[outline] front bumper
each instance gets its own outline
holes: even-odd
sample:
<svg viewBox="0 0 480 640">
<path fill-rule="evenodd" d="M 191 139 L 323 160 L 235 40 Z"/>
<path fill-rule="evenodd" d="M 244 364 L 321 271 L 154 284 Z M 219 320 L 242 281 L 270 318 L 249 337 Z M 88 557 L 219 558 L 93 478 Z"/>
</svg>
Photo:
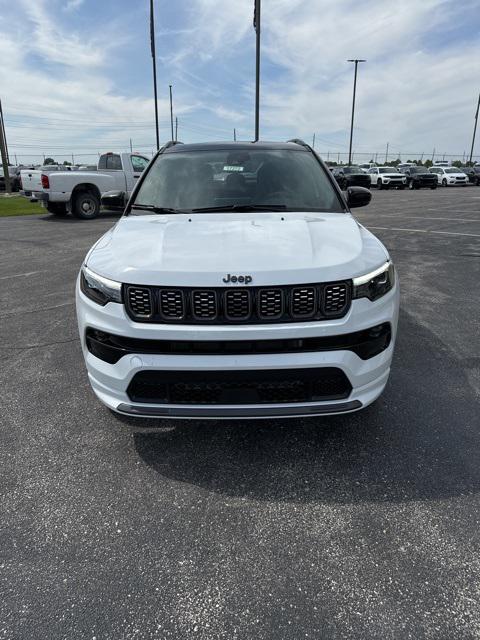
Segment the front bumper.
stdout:
<svg viewBox="0 0 480 640">
<path fill-rule="evenodd" d="M 233 325 L 201 326 L 135 323 L 127 315 L 122 304 L 110 303 L 103 308 L 84 296 L 77 283 L 77 315 L 82 348 L 91 385 L 98 398 L 113 411 L 131 416 L 193 419 L 216 418 L 237 419 L 310 416 L 351 412 L 366 406 L 375 400 L 382 392 L 388 379 L 395 341 L 398 317 L 399 297 L 398 284 L 385 296 L 373 303 L 366 299 L 354 300 L 347 315 L 339 320 L 326 320 L 311 322 L 238 326 Z M 127 389 L 137 373 L 147 371 L 171 372 L 177 378 L 183 372 L 209 373 L 214 372 L 232 377 L 232 372 L 251 372 L 268 371 L 333 368 L 341 370 L 348 379 L 352 389 L 348 396 L 339 399 L 309 402 L 288 402 L 261 404 L 173 404 L 145 402 L 132 402 Z M 283 340 L 345 335 L 374 327 L 386 322 L 391 324 L 392 335 L 389 346 L 376 356 L 364 360 L 350 350 L 341 350 L 285 353 L 213 354 L 128 353 L 112 365 L 92 354 L 87 348 L 86 329 L 90 328 L 119 336 L 144 340 L 213 341 L 226 341 Z"/>
<path fill-rule="evenodd" d="M 406 184 L 406 180 L 405 178 L 399 179 L 393 178 L 382 178 L 382 184 L 386 186 L 405 186 Z"/>
</svg>

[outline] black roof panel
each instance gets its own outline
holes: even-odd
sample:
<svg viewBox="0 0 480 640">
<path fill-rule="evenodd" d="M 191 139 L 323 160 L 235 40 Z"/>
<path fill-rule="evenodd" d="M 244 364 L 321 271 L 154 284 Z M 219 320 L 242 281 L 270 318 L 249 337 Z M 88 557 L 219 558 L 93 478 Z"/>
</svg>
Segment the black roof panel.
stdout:
<svg viewBox="0 0 480 640">
<path fill-rule="evenodd" d="M 288 142 L 268 142 L 264 141 L 254 142 L 245 142 L 225 141 L 223 142 L 209 142 L 189 144 L 177 144 L 167 148 L 163 153 L 172 153 L 190 151 L 223 150 L 251 150 L 255 149 L 270 150 L 286 150 L 307 151 L 309 150 L 299 144 Z"/>
</svg>

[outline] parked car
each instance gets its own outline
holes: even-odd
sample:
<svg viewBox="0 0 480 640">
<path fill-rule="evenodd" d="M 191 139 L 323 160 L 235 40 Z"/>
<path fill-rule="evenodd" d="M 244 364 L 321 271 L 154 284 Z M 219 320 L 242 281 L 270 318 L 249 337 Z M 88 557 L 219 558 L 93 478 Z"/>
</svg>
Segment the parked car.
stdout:
<svg viewBox="0 0 480 640">
<path fill-rule="evenodd" d="M 436 176 L 423 167 L 411 166 L 404 169 L 408 188 L 412 190 L 426 187 L 433 189 L 437 189 L 437 180 Z"/>
<path fill-rule="evenodd" d="M 399 286 L 389 252 L 375 236 L 353 218 L 349 209 L 369 203 L 372 193 L 363 187 L 350 187 L 344 195 L 323 162 L 306 144 L 298 140 L 285 143 L 242 143 L 172 144 L 160 150 L 142 175 L 122 218 L 88 252 L 76 283 L 76 307 L 82 349 L 93 391 L 106 406 L 122 415 L 164 418 L 242 418 L 311 416 L 356 411 L 370 404 L 382 393 L 388 379 L 396 334 L 399 304 Z M 257 167 L 253 181 L 241 180 L 248 162 Z M 219 162 L 227 176 L 223 181 L 213 166 Z"/>
<path fill-rule="evenodd" d="M 366 172 L 357 166 L 338 166 L 333 168 L 332 173 L 334 176 L 341 189 L 344 190 L 350 186 L 362 186 L 368 188 L 370 187 L 370 179 Z"/>
<path fill-rule="evenodd" d="M 21 188 L 21 177 L 20 173 L 24 166 L 23 165 L 19 166 L 9 166 L 8 170 L 9 172 L 10 183 L 10 187 L 12 192 L 18 192 Z M 5 181 L 3 168 L 0 163 L 0 190 L 5 190 Z"/>
<path fill-rule="evenodd" d="M 436 174 L 438 183 L 445 187 L 455 185 L 461 185 L 465 186 L 468 184 L 469 180 L 466 174 L 460 170 L 454 167 L 433 166 L 429 170 L 432 174 Z"/>
<path fill-rule="evenodd" d="M 480 165 L 476 165 L 471 167 L 460 167 L 460 171 L 464 172 L 468 178 L 470 183 L 477 185 L 475 186 L 480 186 Z"/>
<path fill-rule="evenodd" d="M 397 169 L 402 173 L 405 173 L 405 169 L 412 167 L 416 167 L 418 165 L 414 162 L 404 162 L 406 163 L 401 163 L 397 165 Z"/>
<path fill-rule="evenodd" d="M 100 156 L 97 171 L 89 172 L 80 171 L 47 173 L 41 172 L 41 191 L 35 190 L 34 194 L 48 211 L 54 215 L 63 216 L 70 210 L 75 217 L 85 219 L 91 219 L 99 216 L 102 196 L 108 195 L 110 206 L 124 207 L 138 179 L 150 161 L 146 157 L 133 153 L 125 153 L 117 154 L 109 152 Z"/>
<path fill-rule="evenodd" d="M 379 189 L 387 189 L 391 187 L 393 188 L 404 189 L 406 185 L 406 176 L 398 171 L 395 167 L 372 167 L 368 172 L 371 182 L 371 186 L 375 186 Z"/>
<path fill-rule="evenodd" d="M 366 171 L 371 168 L 376 166 L 378 165 L 374 162 L 370 163 L 364 163 L 357 165 L 360 166 L 358 167 Z"/>
</svg>

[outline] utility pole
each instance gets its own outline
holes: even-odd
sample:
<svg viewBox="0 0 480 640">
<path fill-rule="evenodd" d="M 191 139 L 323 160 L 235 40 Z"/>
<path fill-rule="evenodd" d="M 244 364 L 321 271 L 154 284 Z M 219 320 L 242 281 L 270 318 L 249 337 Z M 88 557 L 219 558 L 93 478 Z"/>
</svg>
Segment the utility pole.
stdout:
<svg viewBox="0 0 480 640">
<path fill-rule="evenodd" d="M 313 133 L 312 148 L 315 149 L 315 133 Z"/>
<path fill-rule="evenodd" d="M 5 130 L 3 112 L 1 100 L 0 101 L 0 123 L 2 130 L 5 147 L 6 152 L 7 164 L 9 164 L 9 157 L 7 141 Z"/>
<path fill-rule="evenodd" d="M 17 155 L 18 154 L 14 154 L 15 160 L 15 165 L 18 166 Z"/>
<path fill-rule="evenodd" d="M 435 151 L 436 151 L 434 146 L 432 154 L 432 164 L 434 163 Z"/>
<path fill-rule="evenodd" d="M 374 159 L 375 164 L 377 163 L 378 153 L 377 151 L 375 154 L 375 161 Z"/>
<path fill-rule="evenodd" d="M 355 64 L 354 77 L 353 96 L 352 105 L 351 124 L 350 133 L 349 156 L 348 164 L 351 165 L 352 159 L 352 150 L 353 130 L 354 122 L 355 100 L 356 94 L 357 72 L 358 64 L 367 61 L 360 59 L 349 59 L 348 62 L 352 62 Z"/>
<path fill-rule="evenodd" d="M 5 193 L 11 193 L 11 189 L 9 172 L 5 137 L 4 136 L 4 131 L 3 126 L 0 126 L 0 151 L 3 170 L 5 185 Z M 3 118 L 2 123 L 3 125 Z"/>
<path fill-rule="evenodd" d="M 172 90 L 172 85 L 169 85 L 170 106 L 170 110 L 171 130 L 171 140 L 174 141 L 174 134 L 173 115 L 173 111 Z"/>
<path fill-rule="evenodd" d="M 233 131 L 233 140 L 236 141 L 236 128 L 234 128 Z"/>
<path fill-rule="evenodd" d="M 178 117 L 175 117 L 175 141 L 179 140 L 178 139 Z"/>
<path fill-rule="evenodd" d="M 76 164 L 75 163 L 74 155 L 73 152 L 71 156 L 72 158 L 72 166 Z"/>
<path fill-rule="evenodd" d="M 385 159 L 385 163 L 387 163 L 388 159 L 389 142 L 387 142 L 386 149 Z"/>
<path fill-rule="evenodd" d="M 155 38 L 154 15 L 154 9 L 153 0 L 150 0 L 150 27 L 151 49 L 152 60 L 153 74 L 154 96 L 155 118 L 156 136 L 156 140 L 157 152 L 160 148 L 159 135 L 158 108 L 157 91 L 156 59 L 155 46 Z"/>
<path fill-rule="evenodd" d="M 132 140 L 130 137 L 130 150 L 131 154 L 133 151 Z"/>
<path fill-rule="evenodd" d="M 480 93 L 479 95 L 475 116 L 475 122 L 472 140 L 471 150 L 470 153 L 469 163 L 471 166 L 472 162 L 473 152 L 475 139 L 477 124 L 480 105 Z"/>
<path fill-rule="evenodd" d="M 260 45 L 261 23 L 261 0 L 255 0 L 254 16 L 253 25 L 256 32 L 256 78 L 255 101 L 255 142 L 259 140 L 259 111 L 260 89 Z"/>
</svg>

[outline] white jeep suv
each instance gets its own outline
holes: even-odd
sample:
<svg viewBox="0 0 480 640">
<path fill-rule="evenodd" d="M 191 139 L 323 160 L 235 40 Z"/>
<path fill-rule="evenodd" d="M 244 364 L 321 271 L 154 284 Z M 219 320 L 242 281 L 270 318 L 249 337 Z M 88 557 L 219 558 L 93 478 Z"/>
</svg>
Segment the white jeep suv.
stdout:
<svg viewBox="0 0 480 640">
<path fill-rule="evenodd" d="M 79 274 L 76 292 L 79 331 L 90 382 L 98 398 L 114 411 L 131 416 L 171 418 L 253 418 L 305 416 L 351 412 L 366 406 L 379 397 L 388 379 L 396 334 L 400 291 L 393 265 L 383 244 L 352 217 L 349 208 L 369 203 L 369 190 L 351 186 L 344 197 L 323 161 L 301 140 L 284 143 L 249 143 L 169 144 L 160 150 L 142 175 L 121 219 L 90 249 Z"/>
<path fill-rule="evenodd" d="M 386 166 L 388 167 L 373 167 L 368 170 L 369 176 L 370 174 L 371 186 L 375 186 L 379 189 L 397 188 L 404 190 L 407 181 L 405 175 L 396 168 Z"/>
</svg>

